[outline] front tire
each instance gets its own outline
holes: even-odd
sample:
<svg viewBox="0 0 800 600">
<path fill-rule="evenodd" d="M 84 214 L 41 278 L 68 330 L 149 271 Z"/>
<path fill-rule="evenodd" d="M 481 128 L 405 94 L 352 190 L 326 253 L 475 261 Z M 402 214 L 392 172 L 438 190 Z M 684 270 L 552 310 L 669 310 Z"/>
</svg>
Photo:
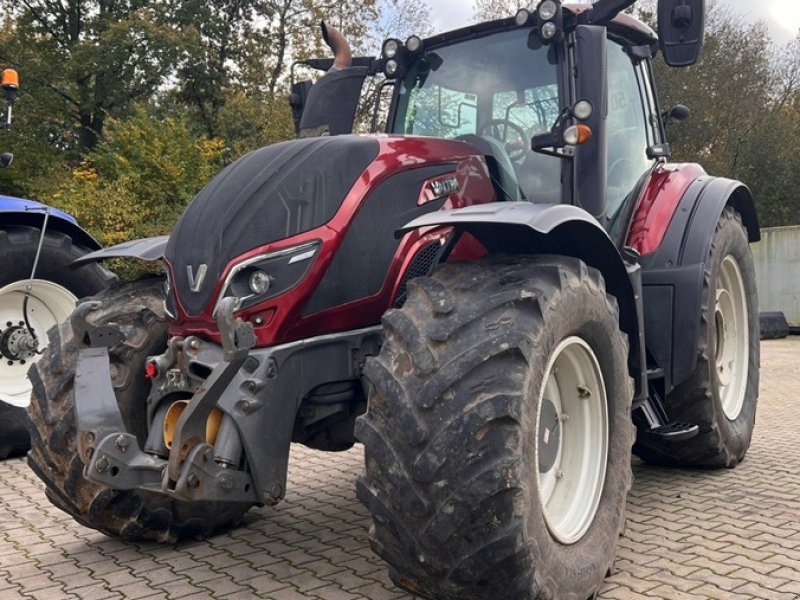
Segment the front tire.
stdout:
<svg viewBox="0 0 800 600">
<path fill-rule="evenodd" d="M 384 318 L 386 338 L 379 357 L 368 362 L 365 373 L 370 389 L 368 412 L 357 423 L 356 434 L 365 445 L 366 473 L 358 482 L 358 497 L 372 513 L 371 543 L 374 550 L 390 564 L 390 575 L 396 584 L 424 597 L 451 599 L 506 598 L 548 598 L 585 600 L 599 589 L 613 561 L 631 479 L 630 458 L 633 430 L 630 415 L 632 387 L 627 368 L 627 343 L 619 328 L 616 299 L 606 294 L 602 275 L 578 260 L 564 257 L 495 257 L 471 263 L 441 266 L 431 277 L 411 281 L 408 300 L 402 309 L 389 311 Z"/>
<path fill-rule="evenodd" d="M 46 495 L 51 502 L 87 527 L 127 539 L 173 542 L 186 537 L 206 537 L 219 529 L 236 523 L 250 506 L 245 504 L 177 501 L 165 495 L 138 490 L 122 491 L 110 489 L 89 481 L 83 477 L 84 466 L 76 445 L 77 429 L 74 413 L 74 381 L 78 352 L 88 346 L 69 321 L 49 331 L 49 346 L 42 359 L 30 369 L 33 392 L 29 411 L 32 448 L 27 462 L 46 485 Z M 148 429 L 146 403 L 150 382 L 145 376 L 145 363 L 148 356 L 163 353 L 167 343 L 166 323 L 163 312 L 163 278 L 151 278 L 112 287 L 93 298 L 102 304 L 87 319 L 91 326 L 114 325 L 126 338 L 109 349 L 112 383 L 123 420 L 128 431 L 136 436 L 141 447 L 144 443 Z"/>
<path fill-rule="evenodd" d="M 0 231 L 0 254 L 3 258 L 3 267 L 0 273 L 0 459 L 23 454 L 31 447 L 26 427 L 27 418 L 25 411 L 30 399 L 31 385 L 27 377 L 27 371 L 40 355 L 15 351 L 14 338 L 28 333 L 23 312 L 23 301 L 41 236 L 41 229 L 27 226 L 5 226 Z M 51 230 L 45 233 L 39 261 L 28 304 L 28 320 L 42 348 L 46 342 L 47 331 L 70 316 L 78 298 L 92 295 L 113 282 L 114 276 L 97 264 L 89 264 L 73 270 L 68 267 L 72 261 L 86 254 L 90 250 L 77 244 L 65 234 Z"/>
<path fill-rule="evenodd" d="M 709 254 L 704 282 L 697 366 L 690 378 L 668 394 L 665 402 L 669 417 L 672 421 L 699 425 L 699 434 L 685 442 L 660 441 L 645 435 L 640 437 L 634 449 L 636 454 L 649 462 L 660 465 L 711 468 L 734 467 L 743 459 L 750 445 L 755 423 L 759 381 L 760 344 L 759 317 L 755 270 L 746 232 L 739 214 L 731 207 L 726 207 L 718 222 Z"/>
</svg>

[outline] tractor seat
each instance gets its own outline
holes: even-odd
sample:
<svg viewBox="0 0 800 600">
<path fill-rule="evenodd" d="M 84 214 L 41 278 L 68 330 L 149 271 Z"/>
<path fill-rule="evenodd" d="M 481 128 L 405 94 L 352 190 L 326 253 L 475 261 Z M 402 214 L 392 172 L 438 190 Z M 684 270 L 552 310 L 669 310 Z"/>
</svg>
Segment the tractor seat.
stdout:
<svg viewBox="0 0 800 600">
<path fill-rule="evenodd" d="M 472 134 L 460 135 L 455 139 L 465 142 L 473 146 L 485 157 L 491 180 L 497 194 L 498 200 L 505 201 L 520 201 L 522 197 L 513 164 L 501 142 L 491 137 Z"/>
</svg>

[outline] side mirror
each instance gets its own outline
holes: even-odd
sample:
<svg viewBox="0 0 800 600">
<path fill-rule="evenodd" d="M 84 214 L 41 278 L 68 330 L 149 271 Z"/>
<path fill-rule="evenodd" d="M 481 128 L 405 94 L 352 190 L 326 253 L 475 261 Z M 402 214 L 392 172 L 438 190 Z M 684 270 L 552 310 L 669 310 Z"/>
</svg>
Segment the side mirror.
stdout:
<svg viewBox="0 0 800 600">
<path fill-rule="evenodd" d="M 4 168 L 9 166 L 12 162 L 14 157 L 12 153 L 5 152 L 5 153 L 0 154 L 0 168 Z"/>
<path fill-rule="evenodd" d="M 698 60 L 703 43 L 705 22 L 704 0 L 658 0 L 658 32 L 660 45 L 666 63 L 673 67 L 683 67 L 692 65 Z"/>
<path fill-rule="evenodd" d="M 665 125 L 668 125 L 675 121 L 681 121 L 685 120 L 690 116 L 690 112 L 689 108 L 682 104 L 678 104 L 670 109 L 662 113 L 662 119 Z"/>
</svg>

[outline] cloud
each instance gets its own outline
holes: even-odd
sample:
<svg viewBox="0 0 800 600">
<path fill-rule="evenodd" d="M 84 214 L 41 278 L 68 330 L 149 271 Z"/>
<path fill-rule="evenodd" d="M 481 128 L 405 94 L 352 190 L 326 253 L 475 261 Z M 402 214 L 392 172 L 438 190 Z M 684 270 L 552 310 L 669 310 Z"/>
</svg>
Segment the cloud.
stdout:
<svg viewBox="0 0 800 600">
<path fill-rule="evenodd" d="M 469 0 L 429 0 L 434 20 L 435 29 L 439 32 L 447 31 L 459 28 L 469 24 L 472 16 L 472 2 Z"/>
</svg>

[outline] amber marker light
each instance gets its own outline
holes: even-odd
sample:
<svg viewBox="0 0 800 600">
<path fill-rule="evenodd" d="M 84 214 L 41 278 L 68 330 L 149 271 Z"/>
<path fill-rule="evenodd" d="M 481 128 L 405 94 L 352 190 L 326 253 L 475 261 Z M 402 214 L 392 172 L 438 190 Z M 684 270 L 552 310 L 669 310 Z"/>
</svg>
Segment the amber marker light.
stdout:
<svg viewBox="0 0 800 600">
<path fill-rule="evenodd" d="M 566 144 L 573 145 L 580 145 L 586 143 L 592 137 L 592 130 L 588 125 L 582 124 L 578 124 L 568 128 L 564 131 L 563 138 Z"/>
<path fill-rule="evenodd" d="M 2 71 L 2 88 L 7 91 L 17 91 L 19 88 L 19 77 L 17 71 L 9 68 Z"/>
</svg>

